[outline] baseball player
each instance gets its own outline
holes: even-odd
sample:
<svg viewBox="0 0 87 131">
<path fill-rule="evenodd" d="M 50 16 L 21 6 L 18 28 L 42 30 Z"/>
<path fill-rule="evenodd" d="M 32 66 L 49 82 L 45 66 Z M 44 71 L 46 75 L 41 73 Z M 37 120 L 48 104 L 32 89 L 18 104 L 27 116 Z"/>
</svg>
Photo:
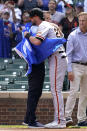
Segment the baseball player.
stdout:
<svg viewBox="0 0 87 131">
<path fill-rule="evenodd" d="M 51 57 L 50 55 L 49 62 L 49 72 L 51 87 L 51 91 L 53 96 L 54 112 L 54 121 L 50 123 L 45 125 L 46 128 L 65 128 L 66 126 L 66 124 L 64 114 L 64 110 L 63 97 L 61 92 L 62 90 L 64 77 L 65 75 L 67 63 L 66 58 L 65 52 L 63 46 L 61 46 Z M 30 13 L 30 17 L 33 24 L 35 24 L 39 27 L 38 28 L 36 36 L 37 37 L 29 36 L 29 40 L 30 40 L 32 44 L 38 45 L 42 44 L 41 43 L 46 37 L 51 38 L 57 38 L 56 33 L 54 27 L 55 26 L 53 26 L 48 22 L 42 20 L 41 17 L 42 15 L 43 17 L 43 12 L 39 9 L 38 8 L 34 8 Z M 25 31 L 25 36 L 28 35 L 30 35 L 26 32 Z"/>
<path fill-rule="evenodd" d="M 61 67 L 62 63 L 60 55 L 57 54 L 56 58 L 55 55 L 56 54 L 52 55 L 49 59 L 50 78 L 51 86 L 51 91 L 53 95 L 54 100 L 54 104 L 55 112 L 54 119 L 55 121 L 44 126 L 47 127 L 51 128 L 51 124 L 52 126 L 53 124 L 54 128 L 56 127 L 54 123 L 56 123 L 56 120 L 58 123 L 58 119 L 59 119 L 60 127 L 61 128 L 65 127 L 65 121 L 63 117 L 64 117 L 64 113 L 63 111 L 64 110 L 62 96 L 61 93 L 62 88 L 63 84 L 64 75 L 65 73 L 63 72 L 63 68 L 65 69 L 67 68 L 62 66 Z M 56 36 L 59 37 L 64 37 L 64 36 L 59 27 L 57 27 L 59 26 L 51 22 L 51 18 L 51 16 L 49 12 L 45 11 L 44 14 L 45 21 L 46 21 L 50 22 L 50 23 L 54 28 L 55 33 L 56 31 Z M 58 52 L 64 51 L 62 46 L 61 49 L 58 50 Z M 62 108 L 63 110 L 61 111 L 58 111 L 59 106 L 60 106 L 60 110 Z M 63 114 L 62 118 L 61 116 L 59 117 L 60 113 L 61 114 L 63 113 Z M 60 92 L 59 96 L 57 96 L 57 93 Z M 62 100 L 62 104 L 59 105 L 59 102 L 61 102 Z M 58 81 L 61 81 L 59 84 Z M 56 65 L 57 63 L 58 61 L 58 65 Z M 56 70 L 58 67 L 58 71 Z M 56 81 L 57 78 L 57 83 Z M 54 73 L 55 71 L 55 75 Z M 57 72 L 57 76 L 56 74 Z M 52 76 L 53 74 L 53 78 Z M 54 82 L 53 80 L 54 78 Z M 60 121 L 61 118 L 61 122 Z M 64 55 L 65 57 L 65 54 Z M 58 100 L 59 99 L 61 100 Z"/>
</svg>

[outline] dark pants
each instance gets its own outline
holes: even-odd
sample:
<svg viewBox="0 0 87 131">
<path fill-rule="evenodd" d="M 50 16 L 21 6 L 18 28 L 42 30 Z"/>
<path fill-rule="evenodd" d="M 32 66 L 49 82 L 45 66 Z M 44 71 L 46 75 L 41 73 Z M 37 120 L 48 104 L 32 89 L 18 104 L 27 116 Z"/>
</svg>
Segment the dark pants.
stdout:
<svg viewBox="0 0 87 131">
<path fill-rule="evenodd" d="M 38 102 L 40 97 L 42 93 L 43 84 L 44 80 L 45 72 L 45 68 L 44 63 L 42 63 L 38 65 L 32 65 L 32 71 L 30 75 L 29 73 L 28 80 L 29 87 L 28 94 L 27 105 L 27 109 L 25 118 L 25 122 L 28 123 L 33 123 L 36 119 L 35 113 Z"/>
</svg>

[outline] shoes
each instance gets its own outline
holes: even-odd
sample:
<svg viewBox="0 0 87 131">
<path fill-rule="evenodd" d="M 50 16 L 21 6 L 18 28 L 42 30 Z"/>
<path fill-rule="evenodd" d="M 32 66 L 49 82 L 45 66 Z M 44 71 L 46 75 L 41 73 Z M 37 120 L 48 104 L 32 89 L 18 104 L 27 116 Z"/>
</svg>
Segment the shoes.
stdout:
<svg viewBox="0 0 87 131">
<path fill-rule="evenodd" d="M 70 118 L 67 117 L 66 120 L 66 125 L 67 127 L 73 125 L 73 121 L 72 118 L 68 117 Z"/>
<path fill-rule="evenodd" d="M 28 126 L 30 128 L 45 128 L 43 127 L 45 126 L 37 121 L 33 122 L 35 123 L 29 123 Z"/>
<path fill-rule="evenodd" d="M 57 121 L 52 121 L 54 122 L 49 123 L 44 126 L 46 128 L 66 128 L 66 124 L 64 123 L 60 123 L 59 125 Z"/>
<path fill-rule="evenodd" d="M 28 123 L 24 122 L 22 122 L 22 125 L 28 126 Z"/>
<path fill-rule="evenodd" d="M 84 121 L 80 122 L 79 121 L 78 126 L 87 126 L 87 121 L 86 120 Z"/>
</svg>

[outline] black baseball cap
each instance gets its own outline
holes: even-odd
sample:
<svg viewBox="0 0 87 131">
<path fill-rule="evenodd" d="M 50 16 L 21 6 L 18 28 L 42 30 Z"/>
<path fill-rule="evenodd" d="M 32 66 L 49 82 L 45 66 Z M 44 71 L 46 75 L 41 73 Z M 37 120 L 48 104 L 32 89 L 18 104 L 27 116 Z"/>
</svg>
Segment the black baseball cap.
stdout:
<svg viewBox="0 0 87 131">
<path fill-rule="evenodd" d="M 35 16 L 41 17 L 39 18 L 43 20 L 44 20 L 43 13 L 43 11 L 39 8 L 34 8 L 29 12 L 31 13 L 29 13 L 31 18 Z"/>
</svg>

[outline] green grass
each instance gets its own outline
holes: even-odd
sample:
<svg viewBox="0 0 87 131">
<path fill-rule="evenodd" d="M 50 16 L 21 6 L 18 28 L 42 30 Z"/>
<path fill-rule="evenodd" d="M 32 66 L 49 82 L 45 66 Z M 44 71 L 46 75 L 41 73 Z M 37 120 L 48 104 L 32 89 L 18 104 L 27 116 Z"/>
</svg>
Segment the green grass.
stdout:
<svg viewBox="0 0 87 131">
<path fill-rule="evenodd" d="M 28 126 L 18 125 L 0 125 L 0 128 L 28 128 Z"/>
<path fill-rule="evenodd" d="M 80 129 L 85 128 L 87 128 L 87 126 L 80 126 L 82 127 L 78 126 L 70 126 L 67 128 L 82 128 Z"/>
<path fill-rule="evenodd" d="M 28 126 L 20 125 L 0 125 L 0 128 L 28 128 Z M 74 126 L 70 126 L 66 128 L 71 128 L 69 129 L 74 128 L 78 128 L 82 129 L 83 128 L 87 128 L 87 127 L 82 127 Z"/>
</svg>

